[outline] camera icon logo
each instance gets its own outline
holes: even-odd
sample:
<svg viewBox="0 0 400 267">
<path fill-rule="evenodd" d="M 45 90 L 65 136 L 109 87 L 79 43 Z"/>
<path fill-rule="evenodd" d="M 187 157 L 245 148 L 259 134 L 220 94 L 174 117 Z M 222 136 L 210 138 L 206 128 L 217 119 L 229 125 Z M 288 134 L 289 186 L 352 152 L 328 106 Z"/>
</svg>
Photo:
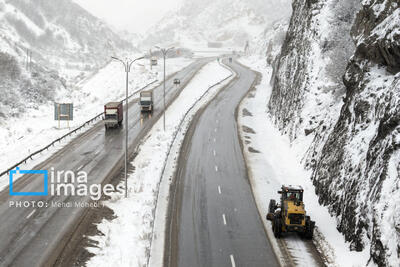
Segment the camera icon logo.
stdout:
<svg viewBox="0 0 400 267">
<path fill-rule="evenodd" d="M 12 196 L 47 196 L 48 194 L 48 171 L 46 170 L 22 170 L 18 167 L 17 166 L 15 170 L 11 170 L 9 174 L 9 195 Z M 14 192 L 14 177 L 17 175 L 23 175 L 25 174 L 33 174 L 40 175 L 40 178 L 44 179 L 43 180 L 43 191 L 37 192 Z"/>
</svg>

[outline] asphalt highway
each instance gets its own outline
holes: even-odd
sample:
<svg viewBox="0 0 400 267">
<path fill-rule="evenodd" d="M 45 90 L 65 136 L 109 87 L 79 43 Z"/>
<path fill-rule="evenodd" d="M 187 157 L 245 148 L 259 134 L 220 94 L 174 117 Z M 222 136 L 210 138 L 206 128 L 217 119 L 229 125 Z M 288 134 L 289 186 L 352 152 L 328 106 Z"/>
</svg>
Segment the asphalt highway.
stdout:
<svg viewBox="0 0 400 267">
<path fill-rule="evenodd" d="M 86 208 L 72 207 L 65 208 L 52 205 L 56 203 L 71 203 L 81 201 L 88 201 L 88 197 L 68 196 L 9 196 L 8 188 L 0 193 L 0 266 L 45 266 L 52 265 L 58 255 L 62 250 L 83 214 Z M 102 122 L 98 122 L 94 127 L 77 137 L 66 146 L 43 163 L 33 169 L 50 170 L 51 166 L 56 170 L 71 170 L 75 172 L 82 170 L 88 172 L 88 184 L 101 184 L 110 179 L 110 175 L 114 172 L 116 168 L 120 171 L 124 156 L 124 129 L 117 129 L 106 132 Z M 132 153 L 135 147 L 162 113 L 162 101 L 163 91 L 162 86 L 158 86 L 154 91 L 155 110 L 152 118 L 148 119 L 141 124 L 140 119 L 139 105 L 135 101 L 130 104 L 129 117 L 129 135 L 130 153 Z M 173 101 L 181 90 L 173 84 L 173 78 L 180 78 L 182 86 L 190 80 L 195 74 L 209 59 L 200 59 L 170 78 L 167 83 L 167 104 Z M 14 184 L 14 191 L 23 192 L 38 192 L 43 191 L 43 178 L 37 175 L 25 175 Z M 40 201 L 46 202 L 47 207 L 39 208 L 34 206 L 24 207 L 10 207 L 11 203 L 22 201 L 38 203 Z M 0 179 L 8 179 L 7 176 Z"/>
<path fill-rule="evenodd" d="M 246 168 L 238 135 L 235 111 L 241 100 L 251 87 L 256 78 L 256 73 L 234 62 L 229 65 L 238 74 L 238 78 L 219 93 L 217 97 L 208 104 L 194 120 L 185 139 L 180 157 L 176 180 L 176 192 L 173 202 L 175 202 L 171 218 L 172 236 L 167 249 L 167 266 L 192 267 L 214 266 L 219 267 L 252 266 L 279 266 L 276 257 L 268 240 L 248 181 Z"/>
</svg>

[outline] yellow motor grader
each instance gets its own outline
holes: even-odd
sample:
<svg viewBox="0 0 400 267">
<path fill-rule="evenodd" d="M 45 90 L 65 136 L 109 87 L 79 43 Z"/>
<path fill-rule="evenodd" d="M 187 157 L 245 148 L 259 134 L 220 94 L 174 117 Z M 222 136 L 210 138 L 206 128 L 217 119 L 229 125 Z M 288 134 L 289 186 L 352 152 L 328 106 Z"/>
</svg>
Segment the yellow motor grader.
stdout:
<svg viewBox="0 0 400 267">
<path fill-rule="evenodd" d="M 281 196 L 280 204 L 277 204 L 275 200 L 270 200 L 268 213 L 266 218 L 272 222 L 272 229 L 276 238 L 281 238 L 282 233 L 291 232 L 298 232 L 303 238 L 312 239 L 315 225 L 315 221 L 311 221 L 310 217 L 306 215 L 305 207 L 303 201 L 303 194 L 304 190 L 301 186 L 283 185 L 278 192 Z"/>
</svg>

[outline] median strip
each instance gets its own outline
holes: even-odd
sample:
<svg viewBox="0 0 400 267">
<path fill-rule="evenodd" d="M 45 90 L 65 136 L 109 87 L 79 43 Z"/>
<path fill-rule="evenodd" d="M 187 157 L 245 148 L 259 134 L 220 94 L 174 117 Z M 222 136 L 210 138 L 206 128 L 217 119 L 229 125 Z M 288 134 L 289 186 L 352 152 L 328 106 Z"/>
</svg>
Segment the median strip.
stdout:
<svg viewBox="0 0 400 267">
<path fill-rule="evenodd" d="M 123 198 L 119 196 L 113 196 L 111 200 L 104 203 L 114 211 L 116 218 L 111 221 L 104 221 L 97 226 L 103 234 L 91 238 L 99 243 L 98 248 L 87 248 L 95 256 L 88 261 L 87 266 L 110 265 L 116 265 L 122 255 L 127 265 L 145 265 L 158 266 L 157 262 L 162 262 L 163 258 L 164 236 L 165 223 L 170 179 L 176 165 L 176 157 L 187 129 L 194 114 L 205 104 L 215 96 L 222 86 L 228 82 L 232 75 L 230 71 L 213 62 L 204 66 L 166 111 L 166 131 L 163 130 L 163 118 L 157 121 L 138 149 L 138 155 L 131 164 L 135 167 L 135 171 L 130 174 L 128 182 L 129 198 Z M 146 253 L 150 249 L 151 257 Z M 121 255 L 114 257 L 109 255 Z"/>
</svg>

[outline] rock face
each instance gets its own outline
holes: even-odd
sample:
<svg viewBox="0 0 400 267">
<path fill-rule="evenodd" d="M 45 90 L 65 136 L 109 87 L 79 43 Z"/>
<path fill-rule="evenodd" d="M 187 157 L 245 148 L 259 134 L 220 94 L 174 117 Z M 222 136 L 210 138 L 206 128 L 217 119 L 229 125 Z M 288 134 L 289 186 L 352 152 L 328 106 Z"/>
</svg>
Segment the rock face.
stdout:
<svg viewBox="0 0 400 267">
<path fill-rule="evenodd" d="M 400 9 L 395 1 L 375 1 L 374 4 L 364 4 L 356 19 L 352 32 L 357 48 L 354 56 L 350 61 L 345 74 L 346 96 L 338 122 L 324 147 L 313 176 L 313 180 L 322 203 L 331 207 L 332 213 L 338 216 L 338 227 L 356 250 L 362 250 L 371 240 L 371 255 L 374 261 L 380 265 L 398 266 L 400 254 L 400 140 Z"/>
<path fill-rule="evenodd" d="M 336 11 L 345 1 L 295 1 L 293 15 L 284 46 L 276 64 L 273 93 L 269 105 L 277 125 L 295 141 L 303 138 L 311 141 L 305 156 L 305 165 L 313 169 L 312 179 L 321 204 L 328 206 L 331 214 L 337 217 L 338 228 L 350 243 L 350 248 L 357 251 L 370 250 L 371 260 L 379 266 L 400 266 L 400 260 L 400 7 L 400 2 L 396 0 L 363 1 L 361 7 L 357 6 L 355 1 L 347 1 L 349 12 L 343 16 L 337 16 L 330 25 L 321 26 L 330 18 L 323 18 L 318 14 Z M 337 29 L 342 30 L 341 34 L 351 36 L 355 45 L 355 50 L 345 48 L 343 62 L 335 61 L 334 57 L 340 47 L 337 42 L 325 41 L 320 29 L 331 30 L 335 35 L 335 22 L 342 23 Z M 322 60 L 315 59 L 316 51 L 321 52 Z M 326 71 L 331 63 L 334 68 L 335 72 Z M 338 81 L 338 77 L 343 77 L 343 82 Z"/>
<path fill-rule="evenodd" d="M 293 12 L 286 38 L 281 50 L 281 53 L 274 62 L 273 90 L 269 106 L 279 128 L 293 140 L 305 135 L 313 134 L 314 140 L 306 158 L 307 167 L 313 167 L 330 130 L 336 122 L 340 111 L 342 98 L 346 92 L 342 79 L 348 60 L 355 50 L 350 34 L 342 34 L 350 31 L 357 7 L 358 0 L 328 0 L 326 1 L 293 1 Z"/>
</svg>

